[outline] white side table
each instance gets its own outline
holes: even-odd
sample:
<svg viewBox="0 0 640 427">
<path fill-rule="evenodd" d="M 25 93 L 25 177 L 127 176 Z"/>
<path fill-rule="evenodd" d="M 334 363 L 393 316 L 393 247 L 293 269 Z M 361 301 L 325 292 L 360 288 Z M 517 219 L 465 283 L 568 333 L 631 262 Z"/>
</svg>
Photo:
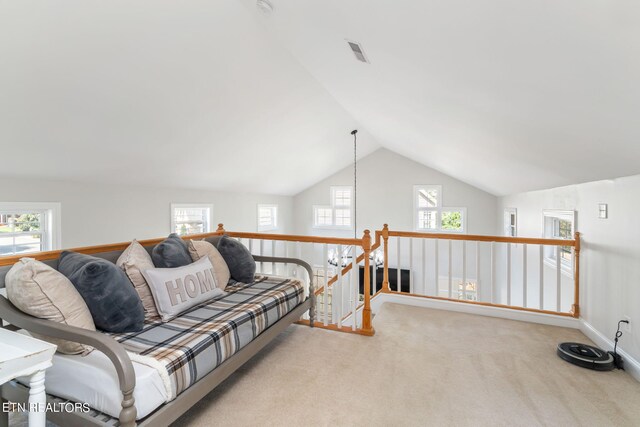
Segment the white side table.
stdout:
<svg viewBox="0 0 640 427">
<path fill-rule="evenodd" d="M 30 376 L 29 407 L 28 418 L 30 427 L 45 427 L 46 421 L 46 415 L 45 370 L 52 365 L 52 358 L 56 350 L 55 345 L 21 334 L 0 328 L 0 385 L 21 376 Z"/>
</svg>

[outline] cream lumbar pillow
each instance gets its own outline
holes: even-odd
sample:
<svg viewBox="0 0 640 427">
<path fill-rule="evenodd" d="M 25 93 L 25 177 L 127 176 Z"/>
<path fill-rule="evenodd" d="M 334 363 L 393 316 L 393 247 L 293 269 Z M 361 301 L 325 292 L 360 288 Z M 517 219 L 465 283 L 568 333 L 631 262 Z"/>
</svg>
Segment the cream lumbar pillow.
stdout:
<svg viewBox="0 0 640 427">
<path fill-rule="evenodd" d="M 208 257 L 212 264 L 214 269 L 219 287 L 223 290 L 226 288 L 230 278 L 230 271 L 227 264 L 222 256 L 215 246 L 209 242 L 202 240 L 196 241 L 190 240 L 188 244 L 189 252 L 194 262 L 204 257 Z"/>
<path fill-rule="evenodd" d="M 8 299 L 21 311 L 35 317 L 94 331 L 96 330 L 91 314 L 83 298 L 69 280 L 61 273 L 46 264 L 31 258 L 21 258 L 8 272 L 5 279 Z M 33 334 L 36 337 L 57 345 L 59 353 L 72 354 L 89 353 L 92 347 L 77 343 Z"/>
<path fill-rule="evenodd" d="M 142 302 L 145 316 L 145 321 L 152 320 L 156 320 L 159 316 L 154 300 L 146 280 L 141 271 L 149 269 L 153 269 L 154 265 L 151 257 L 144 247 L 136 240 L 133 240 L 131 244 L 125 250 L 116 261 L 116 265 L 122 269 L 132 283 Z"/>
<path fill-rule="evenodd" d="M 151 290 L 159 313 L 163 322 L 167 322 L 186 310 L 213 298 L 224 294 L 223 290 L 218 287 L 214 270 L 209 258 L 205 257 L 189 265 L 175 268 L 156 268 L 144 270 L 143 274 Z"/>
</svg>

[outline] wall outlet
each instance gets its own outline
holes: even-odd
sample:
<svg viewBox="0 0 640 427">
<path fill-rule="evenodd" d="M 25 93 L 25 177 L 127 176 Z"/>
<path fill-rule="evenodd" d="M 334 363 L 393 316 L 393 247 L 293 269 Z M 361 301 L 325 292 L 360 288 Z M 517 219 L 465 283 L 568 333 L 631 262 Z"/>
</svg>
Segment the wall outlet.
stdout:
<svg viewBox="0 0 640 427">
<path fill-rule="evenodd" d="M 622 323 L 621 326 L 621 331 L 631 334 L 631 321 L 630 316 L 624 316 L 624 320 L 625 320 L 630 323 Z"/>
</svg>

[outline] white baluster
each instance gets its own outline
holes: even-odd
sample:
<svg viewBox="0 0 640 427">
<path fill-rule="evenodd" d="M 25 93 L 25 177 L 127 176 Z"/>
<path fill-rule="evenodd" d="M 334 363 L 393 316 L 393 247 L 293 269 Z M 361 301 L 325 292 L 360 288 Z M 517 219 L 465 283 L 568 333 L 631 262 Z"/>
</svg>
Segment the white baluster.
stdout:
<svg viewBox="0 0 640 427">
<path fill-rule="evenodd" d="M 452 241 L 448 239 L 448 298 L 452 298 Z"/>
<path fill-rule="evenodd" d="M 523 307 L 527 308 L 527 244 L 523 244 L 523 268 L 522 266 L 523 272 Z"/>
<path fill-rule="evenodd" d="M 371 286 L 371 290 L 370 294 L 371 296 L 375 295 L 375 294 L 377 290 L 377 271 L 376 258 L 374 253 L 373 259 L 370 263 L 370 265 L 372 269 L 371 279 L 372 281 Z"/>
<path fill-rule="evenodd" d="M 511 243 L 507 243 L 507 305 L 511 305 L 511 264 L 512 260 L 511 253 Z"/>
<path fill-rule="evenodd" d="M 413 238 L 409 238 L 409 283 L 410 293 L 415 293 L 413 275 Z"/>
<path fill-rule="evenodd" d="M 354 292 L 353 299 L 352 317 L 353 321 L 352 325 L 352 329 L 354 332 L 357 328 L 357 308 L 359 300 L 359 271 L 357 261 L 357 250 L 356 246 L 353 246 L 352 267 L 353 276 L 352 274 L 353 292 Z"/>
<path fill-rule="evenodd" d="M 402 288 L 401 285 L 401 238 L 397 236 L 397 287 L 396 292 L 400 292 Z"/>
<path fill-rule="evenodd" d="M 328 244 L 323 244 L 324 274 L 324 280 L 323 305 L 323 322 L 324 326 L 328 325 L 329 310 L 328 307 L 329 306 L 328 301 L 329 291 L 328 293 L 329 283 L 329 273 L 328 250 Z"/>
<path fill-rule="evenodd" d="M 475 273 L 476 279 L 476 300 L 480 302 L 480 246 L 480 242 L 476 241 L 475 244 L 476 256 L 476 260 L 475 265 L 476 269 Z"/>
<path fill-rule="evenodd" d="M 337 290 L 334 288 L 332 295 L 334 299 L 333 302 L 335 302 L 336 293 L 338 293 L 338 303 L 336 313 L 338 321 L 338 327 L 342 328 L 343 306 L 344 302 L 343 285 L 342 249 L 342 245 L 338 245 L 337 249 L 338 257 L 338 280 L 337 285 L 339 286 Z"/>
<path fill-rule="evenodd" d="M 435 262 L 434 268 L 435 284 L 435 292 L 434 296 L 439 296 L 439 243 L 439 239 L 435 239 L 434 242 L 435 250 L 435 254 L 434 258 Z"/>
<path fill-rule="evenodd" d="M 302 259 L 302 253 L 301 242 L 295 242 L 295 248 L 296 258 L 301 259 Z M 298 275 L 298 271 L 299 273 L 301 267 L 300 266 L 296 264 L 295 268 L 296 276 Z M 309 280 L 313 279 L 310 276 Z"/>
<path fill-rule="evenodd" d="M 271 252 L 271 256 L 274 257 L 276 256 L 276 241 L 274 240 L 272 240 Z M 275 262 L 272 262 L 271 265 L 271 273 L 272 275 L 276 275 L 276 266 Z"/>
<path fill-rule="evenodd" d="M 544 245 L 539 245 L 539 287 L 540 285 L 539 294 L 539 309 L 544 309 Z"/>
<path fill-rule="evenodd" d="M 463 246 L 462 250 L 463 254 L 462 259 L 462 296 L 463 300 L 467 300 L 466 288 L 467 268 L 467 256 L 466 249 L 467 245 L 466 244 L 467 242 L 463 240 Z M 459 294 L 458 297 L 460 296 Z"/>
<path fill-rule="evenodd" d="M 289 242 L 285 241 L 284 242 L 284 256 L 287 258 L 289 258 Z M 285 276 L 289 276 L 290 274 L 289 268 L 289 264 L 285 262 L 284 266 L 285 272 Z"/>
<path fill-rule="evenodd" d="M 260 251 L 259 255 L 262 256 L 264 255 L 264 240 L 261 239 L 260 242 L 259 249 Z M 261 261 L 260 264 L 260 271 L 263 275 L 264 273 L 264 262 Z"/>
<path fill-rule="evenodd" d="M 561 251 L 561 247 L 556 246 L 556 270 L 557 304 L 557 310 L 555 311 L 561 312 L 561 285 L 562 287 L 561 278 L 561 256 L 560 258 Z"/>
<path fill-rule="evenodd" d="M 491 242 L 491 256 L 490 263 L 491 261 L 490 280 L 491 287 L 490 292 L 490 302 L 493 303 L 494 301 L 495 277 L 496 275 L 496 266 L 495 259 L 496 261 L 495 252 L 495 242 Z"/>
<path fill-rule="evenodd" d="M 421 240 L 422 246 L 421 254 L 422 262 L 422 267 L 423 289 L 423 293 L 424 295 L 428 295 L 427 284 L 427 271 L 426 266 L 427 262 L 426 249 L 426 239 L 422 238 Z"/>
</svg>

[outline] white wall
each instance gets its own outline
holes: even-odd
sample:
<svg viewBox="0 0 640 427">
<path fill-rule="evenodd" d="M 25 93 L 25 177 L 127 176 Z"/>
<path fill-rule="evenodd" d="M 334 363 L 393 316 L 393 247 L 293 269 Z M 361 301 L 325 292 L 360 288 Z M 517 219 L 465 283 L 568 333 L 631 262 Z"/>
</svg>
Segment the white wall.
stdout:
<svg viewBox="0 0 640 427">
<path fill-rule="evenodd" d="M 358 228 L 357 233 L 360 238 L 364 229 L 376 230 L 381 228 L 387 222 L 392 230 L 413 230 L 413 186 L 417 184 L 438 184 L 443 186 L 443 206 L 467 207 L 467 229 L 469 234 L 494 234 L 496 226 L 496 197 L 472 186 L 385 149 L 380 149 L 358 161 Z M 297 233 L 320 235 L 353 236 L 353 231 L 322 230 L 313 228 L 313 205 L 330 205 L 330 186 L 341 185 L 353 185 L 353 167 L 350 166 L 323 180 L 294 197 L 294 228 Z M 350 147 L 345 145 L 345 155 L 349 154 Z"/>
<path fill-rule="evenodd" d="M 228 231 L 257 231 L 257 203 L 279 204 L 280 232 L 292 232 L 292 197 L 187 189 L 142 187 L 115 185 L 103 185 L 73 182 L 46 180 L 4 179 L 0 178 L 0 202 L 61 202 L 62 248 L 112 243 L 137 239 L 162 237 L 170 233 L 170 203 L 210 203 L 214 205 L 213 219 L 215 224 L 222 222 Z"/>
<path fill-rule="evenodd" d="M 413 186 L 417 184 L 431 184 L 442 185 L 443 195 L 443 206 L 467 208 L 467 233 L 472 234 L 494 234 L 496 226 L 496 197 L 488 193 L 385 149 L 380 149 L 358 161 L 357 205 L 358 209 L 357 236 L 361 237 L 364 229 L 369 229 L 373 233 L 387 223 L 392 230 L 413 231 Z M 337 185 L 353 185 L 353 167 L 348 167 L 294 196 L 294 228 L 297 233 L 311 235 L 353 237 L 353 231 L 317 229 L 313 227 L 313 205 L 330 205 L 330 187 Z M 423 259 L 434 260 L 434 240 L 426 242 L 426 255 L 422 254 L 421 242 L 413 238 L 413 289 L 417 292 L 434 294 L 436 285 L 432 266 L 428 267 L 427 274 L 423 277 L 421 263 Z M 397 243 L 393 237 L 389 243 L 389 264 L 391 268 L 410 269 L 409 239 L 401 239 L 401 257 L 397 255 Z M 439 247 L 440 259 L 440 288 L 446 287 L 447 261 L 447 247 L 443 243 Z M 312 259 L 316 267 L 324 264 L 319 244 L 313 254 L 305 252 L 305 259 Z M 461 263 L 455 262 L 452 269 L 452 275 L 457 278 L 463 277 Z M 454 259 L 461 260 L 461 242 L 454 242 L 453 247 Z M 468 249 L 469 267 L 475 259 L 475 248 L 470 245 Z M 470 272 L 468 279 L 475 279 Z M 347 145 L 344 152 L 349 153 Z M 483 273 L 488 274 L 488 269 Z"/>
<path fill-rule="evenodd" d="M 612 180 L 600 181 L 540 191 L 523 193 L 499 198 L 497 215 L 498 223 L 497 233 L 502 233 L 503 208 L 516 207 L 518 214 L 518 236 L 543 236 L 542 209 L 564 209 L 577 211 L 577 231 L 582 232 L 581 270 L 580 274 L 581 294 L 581 314 L 584 320 L 609 339 L 613 339 L 618 321 L 629 315 L 632 324 L 631 333 L 625 333 L 620 342 L 620 347 L 637 360 L 640 360 L 640 231 L 636 214 L 640 208 L 640 175 Z M 609 219 L 598 219 L 598 203 L 609 203 Z"/>
</svg>

